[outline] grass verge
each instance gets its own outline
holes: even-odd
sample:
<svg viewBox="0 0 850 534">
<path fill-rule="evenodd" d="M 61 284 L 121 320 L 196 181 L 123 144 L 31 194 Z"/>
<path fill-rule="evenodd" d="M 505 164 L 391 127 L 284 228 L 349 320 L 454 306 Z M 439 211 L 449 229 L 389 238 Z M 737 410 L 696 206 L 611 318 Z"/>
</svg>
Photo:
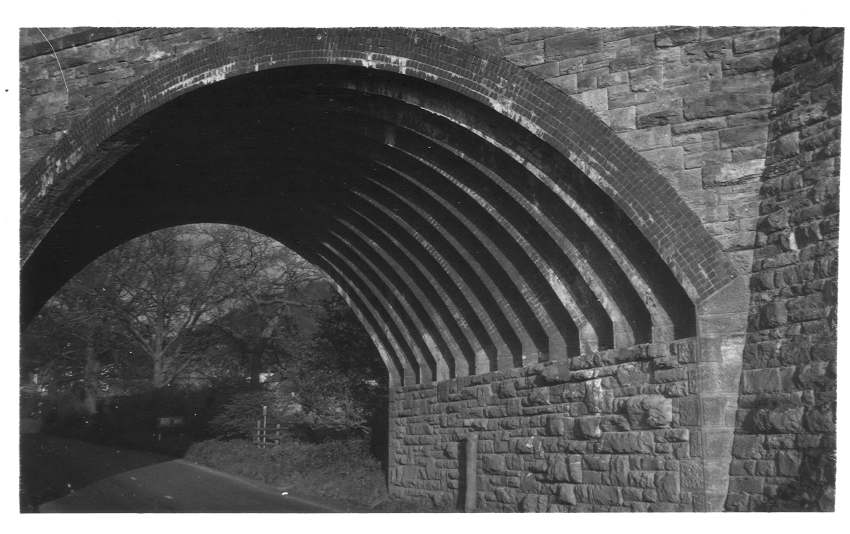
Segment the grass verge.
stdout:
<svg viewBox="0 0 850 534">
<path fill-rule="evenodd" d="M 284 490 L 296 491 L 306 497 L 324 498 L 348 512 L 435 512 L 452 510 L 441 510 L 390 498 L 387 493 L 385 474 L 378 460 L 370 454 L 368 442 L 363 440 L 346 440 L 309 443 L 296 440 L 290 440 L 279 446 L 261 449 L 246 440 L 208 440 L 193 444 L 183 457 L 190 461 L 239 476 L 260 481 Z"/>
</svg>

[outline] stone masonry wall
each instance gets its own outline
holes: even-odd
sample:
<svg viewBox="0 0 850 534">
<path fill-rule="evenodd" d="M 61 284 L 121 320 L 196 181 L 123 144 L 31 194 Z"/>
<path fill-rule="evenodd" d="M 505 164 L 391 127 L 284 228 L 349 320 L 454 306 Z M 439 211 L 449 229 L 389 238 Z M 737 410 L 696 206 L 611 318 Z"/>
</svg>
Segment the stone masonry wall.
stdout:
<svg viewBox="0 0 850 534">
<path fill-rule="evenodd" d="M 645 345 L 584 355 L 572 359 L 444 381 L 436 385 L 403 387 L 393 392 L 390 410 L 390 490 L 393 495 L 451 506 L 459 503 L 463 496 L 464 441 L 472 435 L 477 436 L 477 509 L 487 511 L 690 511 L 701 508 L 702 479 L 699 462 L 691 451 L 699 449 L 699 406 L 694 394 L 696 345 L 692 338 L 667 345 Z"/>
<path fill-rule="evenodd" d="M 727 509 L 735 510 L 830 510 L 834 509 L 836 374 L 836 304 L 840 147 L 840 96 L 843 34 L 840 30 L 808 29 L 785 29 L 782 33 L 779 51 L 775 59 L 774 107 L 770 128 L 767 165 L 761 180 L 761 201 L 756 253 L 751 281 L 751 309 L 744 365 Z"/>
<path fill-rule="evenodd" d="M 507 59 L 544 79 L 587 105 L 626 142 L 657 167 L 701 219 L 708 231 L 718 240 L 744 274 L 750 271 L 758 207 L 759 178 L 764 168 L 773 76 L 772 65 L 779 37 L 779 28 L 701 27 L 554 29 L 550 28 L 478 30 L 462 29 L 439 30 L 447 35 Z"/>
</svg>

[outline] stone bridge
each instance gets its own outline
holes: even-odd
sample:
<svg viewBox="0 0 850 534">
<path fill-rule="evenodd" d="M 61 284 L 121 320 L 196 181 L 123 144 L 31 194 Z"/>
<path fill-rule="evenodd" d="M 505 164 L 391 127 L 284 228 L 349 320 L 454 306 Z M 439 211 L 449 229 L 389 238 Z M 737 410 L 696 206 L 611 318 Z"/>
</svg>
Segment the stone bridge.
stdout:
<svg viewBox="0 0 850 534">
<path fill-rule="evenodd" d="M 389 480 L 391 494 L 494 511 L 683 511 L 832 509 L 834 496 L 835 318 L 837 259 L 840 90 L 843 33 L 836 28 L 662 28 L 598 29 L 293 29 L 59 28 L 21 31 L 21 314 L 25 324 L 60 286 L 95 257 L 138 235 L 169 226 L 198 222 L 236 223 L 274 237 L 326 271 L 361 320 L 386 364 L 391 382 Z"/>
</svg>

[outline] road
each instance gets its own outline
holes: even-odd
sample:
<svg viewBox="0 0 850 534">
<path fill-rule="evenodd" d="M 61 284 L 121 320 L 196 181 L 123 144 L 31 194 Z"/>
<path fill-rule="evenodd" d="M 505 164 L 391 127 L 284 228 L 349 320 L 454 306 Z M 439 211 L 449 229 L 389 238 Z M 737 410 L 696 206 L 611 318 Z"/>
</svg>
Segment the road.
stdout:
<svg viewBox="0 0 850 534">
<path fill-rule="evenodd" d="M 100 460 L 101 466 L 108 463 L 108 470 L 101 472 L 102 477 L 95 480 L 88 480 L 78 474 L 66 472 L 61 474 L 70 479 L 76 475 L 77 480 L 85 480 L 85 486 L 69 488 L 70 493 L 60 498 L 41 503 L 37 507 L 39 512 L 192 512 L 330 513 L 336 511 L 328 506 L 313 502 L 262 484 L 223 473 L 179 459 L 172 459 L 140 451 L 127 451 L 70 440 L 49 439 L 55 450 L 73 456 L 66 459 L 72 464 L 63 466 L 65 470 L 78 471 L 86 468 L 86 464 Z M 23 487 L 36 485 L 39 480 L 32 480 L 33 471 L 23 468 L 22 475 Z M 126 464 L 126 470 L 122 470 L 122 463 Z M 22 458 L 27 453 L 22 449 Z"/>
</svg>

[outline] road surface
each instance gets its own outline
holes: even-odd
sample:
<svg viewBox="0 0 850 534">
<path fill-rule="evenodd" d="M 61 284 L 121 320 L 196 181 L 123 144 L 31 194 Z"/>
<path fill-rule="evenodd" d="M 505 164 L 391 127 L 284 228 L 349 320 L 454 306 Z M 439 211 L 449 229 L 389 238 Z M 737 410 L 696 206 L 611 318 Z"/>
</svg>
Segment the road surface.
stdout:
<svg viewBox="0 0 850 534">
<path fill-rule="evenodd" d="M 73 463 L 72 470 L 85 469 L 85 463 L 95 461 L 99 457 L 101 461 L 110 463 L 110 470 L 96 480 L 86 481 L 86 485 L 69 489 L 70 493 L 60 498 L 39 504 L 38 512 L 250 512 L 274 513 L 283 512 L 308 513 L 326 513 L 338 511 L 259 483 L 224 473 L 180 459 L 171 459 L 139 451 L 128 451 L 65 440 L 63 451 L 85 450 L 86 454 L 75 454 L 67 460 Z M 127 470 L 121 470 L 120 464 L 123 457 L 129 458 Z M 27 473 L 23 472 L 23 483 L 27 485 Z"/>
</svg>

